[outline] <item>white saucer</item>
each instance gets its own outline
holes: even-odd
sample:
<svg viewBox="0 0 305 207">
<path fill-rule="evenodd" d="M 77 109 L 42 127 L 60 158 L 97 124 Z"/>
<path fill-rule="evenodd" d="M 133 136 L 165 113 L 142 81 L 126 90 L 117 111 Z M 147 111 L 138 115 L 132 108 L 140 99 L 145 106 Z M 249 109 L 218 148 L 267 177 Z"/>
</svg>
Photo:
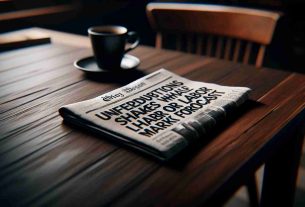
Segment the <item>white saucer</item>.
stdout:
<svg viewBox="0 0 305 207">
<path fill-rule="evenodd" d="M 106 73 L 119 72 L 129 70 L 135 68 L 140 64 L 140 60 L 136 57 L 131 55 L 125 54 L 122 60 L 121 65 L 121 69 L 119 70 L 112 70 L 114 71 L 109 70 L 105 70 L 98 67 L 96 63 L 95 58 L 92 56 L 80 59 L 81 60 L 77 60 L 74 62 L 74 66 L 79 69 L 86 72 Z"/>
</svg>

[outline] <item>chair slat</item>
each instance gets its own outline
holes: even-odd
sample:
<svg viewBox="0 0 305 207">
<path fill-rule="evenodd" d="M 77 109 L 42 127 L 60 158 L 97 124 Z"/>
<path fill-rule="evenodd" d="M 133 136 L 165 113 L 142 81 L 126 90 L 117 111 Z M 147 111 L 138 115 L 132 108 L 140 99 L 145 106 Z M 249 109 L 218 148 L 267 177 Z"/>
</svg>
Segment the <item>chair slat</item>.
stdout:
<svg viewBox="0 0 305 207">
<path fill-rule="evenodd" d="M 206 54 L 209 56 L 213 55 L 212 54 L 212 50 L 213 40 L 213 36 L 212 35 L 208 35 L 207 43 Z"/>
<path fill-rule="evenodd" d="M 155 41 L 156 48 L 161 49 L 162 47 L 162 35 L 159 31 L 156 36 L 156 43 Z"/>
<path fill-rule="evenodd" d="M 235 49 L 234 47 L 233 61 L 236 62 L 238 61 L 240 50 L 241 44 L 241 40 L 236 40 Z"/>
<path fill-rule="evenodd" d="M 252 47 L 252 42 L 248 42 L 246 46 L 245 53 L 244 52 L 243 62 L 244 64 L 248 64 L 249 63 L 249 59 Z"/>
<path fill-rule="evenodd" d="M 196 50 L 196 54 L 200 55 L 201 54 L 202 54 L 203 40 L 203 39 L 202 35 L 198 35 L 197 38 Z"/>
<path fill-rule="evenodd" d="M 192 43 L 193 45 L 192 40 L 193 40 L 192 35 L 187 35 L 187 52 L 190 53 L 192 52 Z"/>
<path fill-rule="evenodd" d="M 265 45 L 261 45 L 259 48 L 258 54 L 256 59 L 256 63 L 255 64 L 256 68 L 258 68 L 262 66 L 263 61 L 266 48 L 266 47 Z"/>
<path fill-rule="evenodd" d="M 221 58 L 222 47 L 223 43 L 223 37 L 219 37 L 217 41 L 216 50 L 216 55 L 214 55 L 218 58 Z"/>
<path fill-rule="evenodd" d="M 232 38 L 227 38 L 225 46 L 225 50 L 224 59 L 226 60 L 230 60 L 230 54 L 232 46 Z"/>
</svg>

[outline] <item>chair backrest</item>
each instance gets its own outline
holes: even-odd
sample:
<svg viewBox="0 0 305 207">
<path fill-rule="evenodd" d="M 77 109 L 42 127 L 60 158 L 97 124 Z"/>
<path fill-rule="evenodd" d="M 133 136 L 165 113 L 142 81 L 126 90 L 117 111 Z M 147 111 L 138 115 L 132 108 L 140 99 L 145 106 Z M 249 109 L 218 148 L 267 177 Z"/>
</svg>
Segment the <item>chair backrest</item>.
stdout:
<svg viewBox="0 0 305 207">
<path fill-rule="evenodd" d="M 164 47 L 167 41 L 173 41 L 177 50 L 185 50 L 188 52 L 194 52 L 198 54 L 203 54 L 234 61 L 234 62 L 241 61 L 248 65 L 250 57 L 254 57 L 256 67 L 261 67 L 263 62 L 266 46 L 270 44 L 277 21 L 280 15 L 278 13 L 253 9 L 249 9 L 236 7 L 199 4 L 171 3 L 149 3 L 146 8 L 148 18 L 153 29 L 157 32 L 156 41 L 156 47 L 160 48 Z"/>
</svg>

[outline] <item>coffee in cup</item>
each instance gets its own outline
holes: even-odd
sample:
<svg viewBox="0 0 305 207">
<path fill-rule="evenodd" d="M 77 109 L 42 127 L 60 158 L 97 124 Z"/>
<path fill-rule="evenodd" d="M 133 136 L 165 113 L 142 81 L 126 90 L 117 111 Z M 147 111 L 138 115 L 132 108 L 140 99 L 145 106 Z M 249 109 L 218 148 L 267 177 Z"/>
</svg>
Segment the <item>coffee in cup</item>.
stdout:
<svg viewBox="0 0 305 207">
<path fill-rule="evenodd" d="M 132 31 L 128 31 L 126 27 L 120 26 L 96 26 L 88 28 L 88 33 L 90 37 L 94 55 L 97 63 L 98 67 L 104 70 L 117 70 L 121 69 L 120 65 L 124 54 L 130 51 L 138 46 L 139 42 L 139 38 L 136 32 Z M 133 43 L 127 48 L 125 48 L 127 42 L 132 39 L 134 39 Z"/>
</svg>

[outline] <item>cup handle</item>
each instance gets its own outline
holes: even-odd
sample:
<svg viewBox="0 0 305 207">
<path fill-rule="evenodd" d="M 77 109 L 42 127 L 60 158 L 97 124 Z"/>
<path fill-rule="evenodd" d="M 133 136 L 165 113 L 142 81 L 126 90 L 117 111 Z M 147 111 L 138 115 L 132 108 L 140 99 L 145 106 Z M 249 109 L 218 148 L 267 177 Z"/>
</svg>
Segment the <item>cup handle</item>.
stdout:
<svg viewBox="0 0 305 207">
<path fill-rule="evenodd" d="M 126 53 L 136 48 L 139 44 L 139 37 L 137 33 L 133 31 L 129 31 L 127 35 L 128 35 L 127 40 L 128 42 L 128 39 L 132 38 L 130 37 L 135 37 L 135 39 L 134 44 L 133 42 L 131 46 L 126 49 L 125 48 L 125 53 Z"/>
</svg>

